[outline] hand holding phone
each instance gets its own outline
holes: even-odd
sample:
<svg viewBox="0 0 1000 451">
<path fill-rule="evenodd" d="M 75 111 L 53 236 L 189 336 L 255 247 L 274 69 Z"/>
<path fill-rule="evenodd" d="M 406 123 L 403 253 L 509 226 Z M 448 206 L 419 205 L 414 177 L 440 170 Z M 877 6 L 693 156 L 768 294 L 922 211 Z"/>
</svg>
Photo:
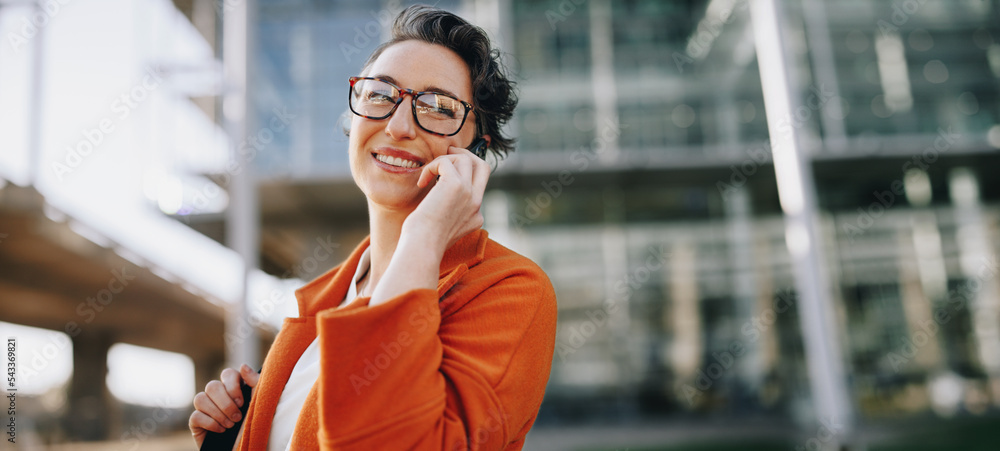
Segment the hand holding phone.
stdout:
<svg viewBox="0 0 1000 451">
<path fill-rule="evenodd" d="M 433 184 L 425 197 L 404 223 L 404 233 L 413 228 L 422 229 L 433 235 L 443 235 L 442 251 L 459 238 L 482 226 L 482 217 L 479 211 L 485 189 L 490 173 L 490 167 L 483 158 L 473 158 L 471 150 L 457 147 L 450 147 L 445 155 L 441 155 L 423 167 L 417 183 L 418 187 L 426 187 Z M 486 148 L 481 144 L 480 149 Z"/>
<path fill-rule="evenodd" d="M 446 250 L 462 237 L 482 227 L 483 219 L 480 209 L 486 185 L 491 172 L 489 165 L 481 155 L 478 159 L 471 149 L 449 146 L 446 153 L 437 157 L 422 168 L 417 183 L 418 188 L 429 188 L 419 204 L 404 221 L 398 243 L 388 267 L 372 293 L 369 307 L 376 306 L 415 288 L 434 288 L 438 281 L 438 270 Z M 469 145 L 484 154 L 485 141 L 478 146 Z"/>
<path fill-rule="evenodd" d="M 197 394 L 194 399 L 194 411 L 189 419 L 189 426 L 197 446 L 202 450 L 232 449 L 239 434 L 250 403 L 252 388 L 256 386 L 261 375 L 244 363 L 239 370 L 228 368 L 223 371 L 219 380 L 213 380 L 206 385 L 205 391 Z"/>
</svg>

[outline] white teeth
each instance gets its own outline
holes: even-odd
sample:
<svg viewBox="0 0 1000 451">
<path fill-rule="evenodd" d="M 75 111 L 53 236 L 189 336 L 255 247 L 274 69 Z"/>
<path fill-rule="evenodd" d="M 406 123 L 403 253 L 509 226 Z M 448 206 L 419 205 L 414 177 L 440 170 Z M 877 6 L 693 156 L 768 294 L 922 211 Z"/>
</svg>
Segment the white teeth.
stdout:
<svg viewBox="0 0 1000 451">
<path fill-rule="evenodd" d="M 379 154 L 376 154 L 376 158 L 380 161 L 387 164 L 394 166 L 405 168 L 415 168 L 419 166 L 419 164 L 415 162 L 409 160 L 405 160 L 397 157 L 393 157 Z"/>
</svg>

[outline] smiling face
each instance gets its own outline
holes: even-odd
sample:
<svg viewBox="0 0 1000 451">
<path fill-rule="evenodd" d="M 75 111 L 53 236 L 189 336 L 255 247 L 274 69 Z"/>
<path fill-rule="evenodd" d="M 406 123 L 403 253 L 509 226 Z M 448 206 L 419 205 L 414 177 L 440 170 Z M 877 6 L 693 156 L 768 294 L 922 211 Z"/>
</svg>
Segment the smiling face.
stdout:
<svg viewBox="0 0 1000 451">
<path fill-rule="evenodd" d="M 412 96 L 404 95 L 402 103 L 388 119 L 374 120 L 352 115 L 349 143 L 350 168 L 356 183 L 371 203 L 395 210 L 413 211 L 434 184 L 421 189 L 416 186 L 422 166 L 447 153 L 449 146 L 465 148 L 475 137 L 475 115 L 471 111 L 459 133 L 452 136 L 440 136 L 423 130 L 415 121 L 411 111 Z M 468 66 L 456 53 L 442 46 L 414 40 L 408 40 L 390 46 L 383 51 L 364 75 L 388 81 L 404 89 L 444 92 L 471 103 L 472 89 Z"/>
</svg>

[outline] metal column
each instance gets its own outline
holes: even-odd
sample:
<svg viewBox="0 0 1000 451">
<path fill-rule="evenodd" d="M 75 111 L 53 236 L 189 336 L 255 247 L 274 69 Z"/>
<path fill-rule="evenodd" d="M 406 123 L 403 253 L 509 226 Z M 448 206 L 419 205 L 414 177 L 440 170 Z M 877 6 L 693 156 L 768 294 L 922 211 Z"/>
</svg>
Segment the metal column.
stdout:
<svg viewBox="0 0 1000 451">
<path fill-rule="evenodd" d="M 823 127 L 823 141 L 827 151 L 844 152 L 847 146 L 843 107 L 841 101 L 838 76 L 836 70 L 834 53 L 829 30 L 825 6 L 821 0 L 804 0 L 802 4 L 803 12 L 815 79 L 833 93 L 833 97 L 822 104 L 821 122 Z"/>
<path fill-rule="evenodd" d="M 997 256 L 993 251 L 995 247 L 990 235 L 987 216 L 984 212 L 980 191 L 979 177 L 971 168 L 961 167 L 950 170 L 949 187 L 958 227 L 955 238 L 959 248 L 960 266 L 965 282 L 959 292 L 966 300 L 972 322 L 972 330 L 980 362 L 987 375 L 991 399 L 994 406 L 1000 406 L 1000 298 L 997 279 Z"/>
<path fill-rule="evenodd" d="M 244 264 L 242 270 L 243 279 L 240 294 L 227 310 L 226 335 L 227 365 L 236 369 L 243 363 L 259 369 L 259 342 L 254 325 L 250 320 L 249 275 L 258 266 L 259 252 L 259 209 L 252 160 L 238 150 L 252 129 L 253 110 L 249 95 L 248 78 L 252 65 L 254 29 L 253 12 L 257 4 L 252 0 L 239 2 L 222 2 L 223 16 L 223 59 L 225 75 L 225 87 L 223 105 L 226 132 L 229 136 L 233 159 L 237 164 L 236 170 L 230 171 L 230 204 L 226 214 L 226 244 L 240 255 Z"/>
<path fill-rule="evenodd" d="M 820 430 L 816 437 L 825 437 L 822 446 L 828 449 L 839 449 L 854 436 L 852 403 L 849 399 L 830 291 L 830 284 L 824 266 L 817 201 L 810 162 L 800 145 L 800 131 L 792 123 L 794 108 L 802 104 L 790 79 L 792 63 L 787 60 L 783 32 L 783 17 L 776 0 L 754 0 L 750 5 L 755 41 L 780 202 L 785 216 L 785 235 L 793 269 L 813 403 Z"/>
</svg>

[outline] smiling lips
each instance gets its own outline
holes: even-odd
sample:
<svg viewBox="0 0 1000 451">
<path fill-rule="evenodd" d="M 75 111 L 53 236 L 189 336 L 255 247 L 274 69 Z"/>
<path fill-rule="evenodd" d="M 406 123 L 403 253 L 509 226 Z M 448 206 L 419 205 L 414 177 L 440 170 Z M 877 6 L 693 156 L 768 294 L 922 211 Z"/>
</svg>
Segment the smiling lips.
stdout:
<svg viewBox="0 0 1000 451">
<path fill-rule="evenodd" d="M 405 172 L 412 172 L 424 165 L 420 159 L 411 153 L 395 148 L 384 147 L 376 149 L 376 151 L 371 153 L 376 162 L 376 165 L 385 170 L 398 173 Z"/>
<path fill-rule="evenodd" d="M 373 154 L 378 161 L 394 166 L 405 168 L 416 168 L 421 166 L 420 164 L 414 161 L 409 160 L 405 160 L 398 157 L 394 157 L 380 154 Z"/>
</svg>

